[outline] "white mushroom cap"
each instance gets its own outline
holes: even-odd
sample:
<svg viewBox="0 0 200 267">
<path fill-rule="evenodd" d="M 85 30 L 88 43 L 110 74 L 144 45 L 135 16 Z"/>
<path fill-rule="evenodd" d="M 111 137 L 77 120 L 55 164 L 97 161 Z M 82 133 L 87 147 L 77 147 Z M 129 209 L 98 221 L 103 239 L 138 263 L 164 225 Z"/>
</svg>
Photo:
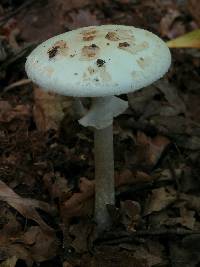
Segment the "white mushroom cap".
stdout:
<svg viewBox="0 0 200 267">
<path fill-rule="evenodd" d="M 98 97 L 114 95 L 131 92 L 144 87 L 152 83 L 162 77 L 169 68 L 171 61 L 171 56 L 168 48 L 162 40 L 151 32 L 130 26 L 114 25 L 104 25 L 100 26 L 94 26 L 82 28 L 61 34 L 50 39 L 41 44 L 28 56 L 26 64 L 26 71 L 29 77 L 37 84 L 47 90 L 69 96 L 92 97 Z"/>
</svg>

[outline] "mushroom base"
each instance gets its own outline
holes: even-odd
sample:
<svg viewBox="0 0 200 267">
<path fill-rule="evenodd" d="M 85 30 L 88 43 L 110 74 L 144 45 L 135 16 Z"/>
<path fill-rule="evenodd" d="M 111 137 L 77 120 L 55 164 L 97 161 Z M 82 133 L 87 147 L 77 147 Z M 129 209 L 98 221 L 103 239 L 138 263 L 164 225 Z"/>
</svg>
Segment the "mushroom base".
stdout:
<svg viewBox="0 0 200 267">
<path fill-rule="evenodd" d="M 114 167 L 113 144 L 113 126 L 112 124 L 107 127 L 99 130 L 95 129 L 94 133 L 95 163 L 95 220 L 97 224 L 98 229 L 100 232 L 104 230 L 110 226 L 111 222 L 109 214 L 107 208 L 107 204 L 115 205 L 114 180 Z"/>
</svg>

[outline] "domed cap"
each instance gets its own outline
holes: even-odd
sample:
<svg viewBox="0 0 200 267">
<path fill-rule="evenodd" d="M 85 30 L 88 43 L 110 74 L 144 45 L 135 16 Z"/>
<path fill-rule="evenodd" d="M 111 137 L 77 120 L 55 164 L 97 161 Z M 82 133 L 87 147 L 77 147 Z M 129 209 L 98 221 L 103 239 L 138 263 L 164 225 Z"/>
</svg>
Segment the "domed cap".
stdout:
<svg viewBox="0 0 200 267">
<path fill-rule="evenodd" d="M 47 90 L 68 96 L 91 97 L 115 95 L 131 92 L 149 85 L 163 76 L 169 68 L 171 61 L 170 51 L 166 45 L 159 37 L 148 31 L 130 26 L 114 25 L 104 25 L 100 26 L 94 26 L 86 27 L 64 33 L 49 39 L 40 45 L 28 56 L 26 64 L 26 71 L 29 77 L 37 84 Z"/>
</svg>

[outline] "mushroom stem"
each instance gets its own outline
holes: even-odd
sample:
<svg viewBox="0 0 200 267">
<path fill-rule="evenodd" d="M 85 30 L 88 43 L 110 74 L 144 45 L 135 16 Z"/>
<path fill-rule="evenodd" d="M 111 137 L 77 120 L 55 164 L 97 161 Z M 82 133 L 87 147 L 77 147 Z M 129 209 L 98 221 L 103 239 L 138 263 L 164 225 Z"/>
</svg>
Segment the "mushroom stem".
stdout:
<svg viewBox="0 0 200 267">
<path fill-rule="evenodd" d="M 83 118 L 82 117 L 79 121 L 80 124 L 86 127 L 94 127 L 94 143 L 95 147 L 94 151 L 95 157 L 95 199 L 95 218 L 98 227 L 98 231 L 101 232 L 110 226 L 111 224 L 110 218 L 107 209 L 107 204 L 114 205 L 115 201 L 114 186 L 114 167 L 113 144 L 113 118 L 124 112 L 127 109 L 128 105 L 127 101 L 125 101 L 117 97 L 113 96 L 107 96 L 103 97 L 97 97 L 92 99 L 92 105 L 90 109 Z"/>
<path fill-rule="evenodd" d="M 95 129 L 94 133 L 95 165 L 95 219 L 97 223 L 99 231 L 102 231 L 109 227 L 111 223 L 107 208 L 107 204 L 114 205 L 115 201 L 114 184 L 114 167 L 113 144 L 113 126 L 112 124 L 107 127 L 103 129 Z"/>
<path fill-rule="evenodd" d="M 84 107 L 80 98 L 76 97 L 75 96 L 73 106 L 74 116 L 79 119 L 84 116 L 87 112 L 86 108 Z"/>
</svg>

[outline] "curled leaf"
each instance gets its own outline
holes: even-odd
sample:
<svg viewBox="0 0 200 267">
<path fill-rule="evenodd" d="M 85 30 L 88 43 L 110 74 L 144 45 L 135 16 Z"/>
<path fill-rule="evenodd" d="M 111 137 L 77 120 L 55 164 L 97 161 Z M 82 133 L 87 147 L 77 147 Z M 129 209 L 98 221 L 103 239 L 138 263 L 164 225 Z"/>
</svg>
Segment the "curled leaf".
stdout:
<svg viewBox="0 0 200 267">
<path fill-rule="evenodd" d="M 200 29 L 196 29 L 198 30 L 195 30 L 179 37 L 171 40 L 167 42 L 168 47 L 171 48 L 200 48 Z"/>
<path fill-rule="evenodd" d="M 38 223 L 43 230 L 50 232 L 54 230 L 46 224 L 42 219 L 36 209 L 37 208 L 38 208 L 47 212 L 51 212 L 53 210 L 52 209 L 47 203 L 33 199 L 26 198 L 22 198 L 22 197 L 18 195 L 2 181 L 0 181 L 0 200 L 7 202 L 10 206 L 17 210 L 21 215 Z"/>
<path fill-rule="evenodd" d="M 73 217 L 82 216 L 88 213 L 88 212 L 93 204 L 94 186 L 94 182 L 87 179 L 83 177 L 80 178 L 79 187 L 80 192 L 75 193 L 67 200 L 61 204 L 61 209 L 62 217 L 64 221 L 69 219 Z"/>
</svg>

